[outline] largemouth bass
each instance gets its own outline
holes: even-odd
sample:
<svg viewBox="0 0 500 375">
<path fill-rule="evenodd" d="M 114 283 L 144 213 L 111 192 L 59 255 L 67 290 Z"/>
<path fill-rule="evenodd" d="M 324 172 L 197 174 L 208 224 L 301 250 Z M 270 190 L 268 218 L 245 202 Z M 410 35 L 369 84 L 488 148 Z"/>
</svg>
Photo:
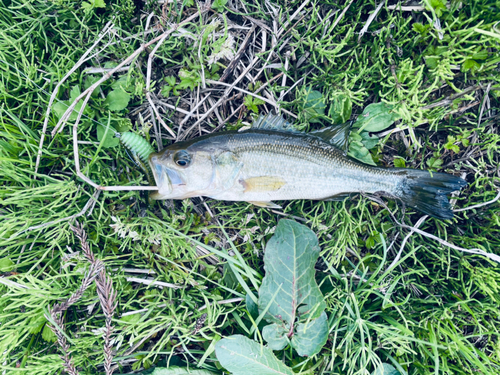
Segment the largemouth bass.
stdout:
<svg viewBox="0 0 500 375">
<path fill-rule="evenodd" d="M 333 127 L 310 133 L 294 131 L 288 122 L 278 116 L 268 115 L 257 120 L 251 129 L 241 132 L 233 131 L 221 132 L 170 145 L 159 153 L 152 153 L 148 160 L 159 190 L 150 196 L 154 199 L 182 199 L 201 196 L 228 201 L 245 201 L 264 207 L 278 207 L 272 201 L 305 199 L 316 200 L 337 200 L 353 193 L 378 193 L 400 200 L 407 205 L 437 218 L 448 219 L 454 217 L 446 194 L 460 189 L 467 184 L 463 179 L 449 174 L 410 169 L 372 167 L 347 156 L 342 150 L 348 137 L 348 126 Z"/>
</svg>

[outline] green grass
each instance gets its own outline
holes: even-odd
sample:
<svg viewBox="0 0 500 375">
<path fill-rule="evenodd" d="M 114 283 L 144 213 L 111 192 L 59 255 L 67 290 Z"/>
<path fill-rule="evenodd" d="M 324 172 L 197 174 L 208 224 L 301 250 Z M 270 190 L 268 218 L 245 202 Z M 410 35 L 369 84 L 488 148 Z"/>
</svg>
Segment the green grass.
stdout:
<svg viewBox="0 0 500 375">
<path fill-rule="evenodd" d="M 383 8 L 358 42 L 359 33 L 379 2 L 354 0 L 335 26 L 345 2 L 310 1 L 301 14 L 284 24 L 304 2 L 272 2 L 278 11 L 277 28 L 285 26 L 281 37 L 272 46 L 273 14 L 265 2 L 236 1 L 237 10 L 222 1 L 215 2 L 212 10 L 184 25 L 163 42 L 152 65 L 152 93 L 187 112 L 202 85 L 201 70 L 207 79 L 218 81 L 229 61 L 219 59 L 218 70 L 206 63 L 209 56 L 219 51 L 229 32 L 236 38 L 235 49 L 247 34 L 250 17 L 267 24 L 267 43 L 263 52 L 262 27 L 257 25 L 242 61 L 245 67 L 258 56 L 254 77 L 264 64 L 290 63 L 284 88 L 280 68 L 264 69 L 258 80 L 276 100 L 302 78 L 280 102 L 282 108 L 298 117 L 293 124 L 306 131 L 320 128 L 335 120 L 334 104 L 348 97 L 354 119 L 368 104 L 383 101 L 394 106 L 401 119 L 389 129 L 401 130 L 381 137 L 369 154 L 378 165 L 392 167 L 403 158 L 406 167 L 430 169 L 464 175 L 470 185 L 457 197 L 456 208 L 464 208 L 494 200 L 499 187 L 500 5 L 498 1 L 451 1 L 446 9 L 440 0 L 429 0 L 434 9 L 412 12 Z M 49 136 L 68 103 L 101 75 L 84 73 L 87 67 L 114 67 L 159 33 L 144 34 L 149 13 L 155 13 L 150 26 L 165 30 L 199 11 L 190 1 L 161 5 L 128 0 L 106 1 L 106 8 L 91 6 L 101 2 L 3 0 L 0 13 L 0 373 L 54 374 L 64 371 L 61 350 L 43 314 L 79 289 L 89 265 L 70 226 L 96 191 L 76 176 L 70 125 L 54 137 Z M 399 222 L 413 226 L 422 215 L 388 200 L 387 207 L 360 195 L 342 202 L 284 201 L 283 212 L 300 219 L 319 236 L 322 260 L 317 265 L 317 280 L 326 300 L 331 336 L 319 355 L 303 359 L 290 349 L 274 353 L 295 371 L 312 369 L 315 374 L 369 374 L 381 360 L 411 374 L 496 374 L 500 373 L 500 265 L 484 257 L 457 251 L 415 232 L 409 236 L 397 266 L 386 272 L 410 231 L 395 223 L 388 208 Z M 115 374 L 156 366 L 177 365 L 223 373 L 210 346 L 225 335 L 242 334 L 258 340 L 244 300 L 249 291 L 255 295 L 264 275 L 262 252 L 281 216 L 249 204 L 205 200 L 215 220 L 199 199 L 149 204 L 146 195 L 137 191 L 101 192 L 94 207 L 76 219 L 84 225 L 93 254 L 103 261 L 117 294 L 118 305 L 112 320 L 113 356 L 122 361 Z M 153 125 L 145 92 L 149 49 L 137 58 L 129 69 L 104 82 L 92 96 L 78 129 L 81 167 L 85 174 L 100 185 L 136 185 L 148 182 L 122 147 L 98 139 L 97 125 L 140 132 L 156 147 L 169 145 L 169 134 L 157 121 Z M 107 323 L 93 283 L 62 316 L 72 361 L 83 374 L 106 373 L 103 329 Z M 427 218 L 419 228 L 461 248 L 477 248 L 500 255 L 500 206 L 497 202 L 460 212 L 450 222 Z M 53 89 L 95 41 L 100 31 L 112 20 L 115 31 L 100 44 L 101 51 L 75 71 L 62 85 L 50 117 L 38 172 L 35 166 L 45 114 Z M 242 104 L 226 125 L 236 128 L 251 120 L 256 107 L 260 114 L 272 110 L 271 105 L 233 95 L 218 108 L 223 120 Z M 307 113 L 307 89 L 319 90 L 326 102 L 325 116 L 313 123 Z M 161 117 L 176 134 L 185 114 L 167 108 Z M 181 288 L 150 286 L 126 279 L 147 277 L 136 270 L 154 271 L 149 277 Z M 221 122 L 214 114 L 201 123 L 202 130 L 213 131 Z M 236 86 L 251 92 L 259 89 L 246 77 Z M 226 86 L 208 85 L 215 103 Z M 213 41 L 211 21 L 220 16 L 217 39 Z M 431 24 L 439 17 L 443 39 Z M 181 133 L 196 123 L 195 115 L 184 124 Z M 204 325 L 196 331 L 196 321 L 206 312 Z M 113 102 L 113 90 L 128 94 Z M 231 84 L 242 71 L 237 71 L 225 81 Z M 199 106 L 200 116 L 213 105 Z M 206 254 L 211 254 L 221 263 L 214 265 Z"/>
</svg>

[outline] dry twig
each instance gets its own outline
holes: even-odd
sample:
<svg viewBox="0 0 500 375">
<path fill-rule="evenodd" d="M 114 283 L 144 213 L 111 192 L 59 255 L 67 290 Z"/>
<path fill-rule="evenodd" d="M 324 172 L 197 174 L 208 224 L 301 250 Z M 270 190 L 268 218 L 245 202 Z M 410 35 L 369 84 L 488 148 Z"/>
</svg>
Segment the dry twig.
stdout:
<svg viewBox="0 0 500 375">
<path fill-rule="evenodd" d="M 389 213 L 396 224 L 403 228 L 409 229 L 412 233 L 413 232 L 417 233 L 423 236 L 434 240 L 445 246 L 462 252 L 480 255 L 497 262 L 500 263 L 500 256 L 492 253 L 489 253 L 481 249 L 476 248 L 468 249 L 457 246 L 438 237 L 422 230 L 418 229 L 416 225 L 412 227 L 408 225 L 402 223 L 398 221 L 392 212 L 382 200 L 377 199 L 376 202 L 382 205 Z M 425 220 L 426 216 L 423 217 Z"/>
</svg>

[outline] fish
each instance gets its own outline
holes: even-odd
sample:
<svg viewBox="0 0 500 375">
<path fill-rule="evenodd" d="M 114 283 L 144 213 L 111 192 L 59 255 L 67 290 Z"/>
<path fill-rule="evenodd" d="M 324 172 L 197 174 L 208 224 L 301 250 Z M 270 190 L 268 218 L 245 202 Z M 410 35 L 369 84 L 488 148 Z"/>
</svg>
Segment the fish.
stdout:
<svg viewBox="0 0 500 375">
<path fill-rule="evenodd" d="M 160 152 L 149 154 L 149 162 L 158 190 L 151 195 L 152 200 L 183 199 L 201 196 L 224 201 L 245 201 L 261 207 L 280 208 L 274 201 L 305 200 L 341 200 L 358 193 L 383 195 L 395 199 L 426 214 L 439 219 L 452 219 L 453 213 L 447 195 L 468 185 L 465 180 L 451 174 L 404 168 L 386 168 L 367 165 L 347 155 L 350 123 L 334 126 L 307 133 L 295 130 L 292 125 L 280 116 L 271 114 L 259 117 L 248 130 L 218 132 L 171 144 Z"/>
</svg>

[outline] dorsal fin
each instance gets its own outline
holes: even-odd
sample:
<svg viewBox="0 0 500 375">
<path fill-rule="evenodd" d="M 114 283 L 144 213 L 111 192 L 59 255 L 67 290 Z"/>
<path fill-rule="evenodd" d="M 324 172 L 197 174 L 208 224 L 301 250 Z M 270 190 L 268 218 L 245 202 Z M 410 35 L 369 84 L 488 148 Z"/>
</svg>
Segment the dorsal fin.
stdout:
<svg viewBox="0 0 500 375">
<path fill-rule="evenodd" d="M 293 128 L 292 124 L 287 121 L 280 115 L 266 114 L 268 115 L 260 115 L 252 124 L 252 129 L 262 129 L 280 131 L 284 131 L 297 132 L 297 130 Z"/>
<path fill-rule="evenodd" d="M 348 142 L 351 124 L 350 122 L 342 124 L 328 127 L 308 133 L 303 133 L 315 136 L 347 153 L 348 149 Z M 294 128 L 292 124 L 287 121 L 280 115 L 269 114 L 265 115 L 260 115 L 252 124 L 252 129 L 261 129 L 278 131 L 297 132 L 301 132 Z"/>
<path fill-rule="evenodd" d="M 349 151 L 348 150 L 348 143 L 351 124 L 352 123 L 349 122 L 342 124 L 328 127 L 308 133 L 320 138 L 324 141 L 336 147 L 345 152 Z"/>
</svg>

